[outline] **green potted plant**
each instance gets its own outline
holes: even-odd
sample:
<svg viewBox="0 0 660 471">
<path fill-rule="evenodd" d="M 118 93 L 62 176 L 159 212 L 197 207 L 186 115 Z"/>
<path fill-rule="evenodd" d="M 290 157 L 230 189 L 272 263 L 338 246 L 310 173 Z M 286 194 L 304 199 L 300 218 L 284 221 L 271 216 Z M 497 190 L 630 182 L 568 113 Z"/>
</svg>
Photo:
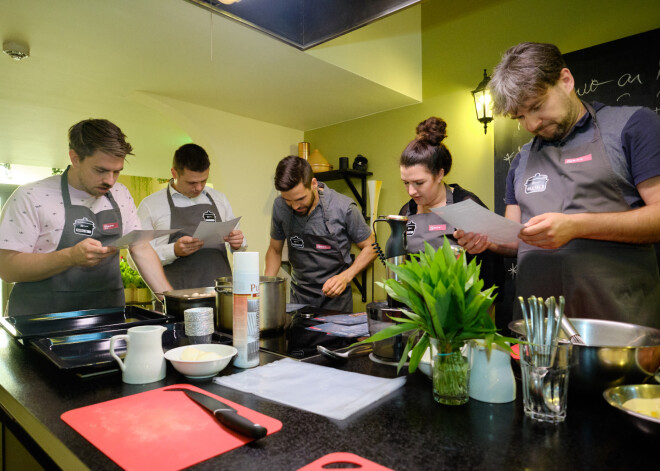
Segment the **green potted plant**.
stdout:
<svg viewBox="0 0 660 471">
<path fill-rule="evenodd" d="M 434 397 L 437 402 L 453 405 L 462 404 L 468 401 L 469 360 L 461 351 L 468 341 L 482 339 L 487 346 L 495 344 L 511 351 L 507 343 L 517 340 L 499 335 L 495 325 L 488 312 L 495 298 L 495 286 L 483 291 L 484 282 L 480 278 L 480 266 L 475 259 L 468 263 L 463 251 L 457 256 L 445 236 L 443 246 L 436 251 L 426 242 L 424 252 L 411 255 L 411 259 L 398 266 L 387 264 L 399 279 L 389 279 L 377 284 L 384 288 L 390 297 L 406 305 L 409 309 L 401 309 L 402 317 L 391 319 L 398 323 L 377 332 L 360 343 L 373 342 L 393 337 L 406 332 L 410 332 L 406 346 L 398 366 L 399 370 L 405 363 L 410 352 L 409 371 L 414 372 L 427 349 L 431 347 L 431 361 Z"/>
<path fill-rule="evenodd" d="M 120 269 L 125 295 L 125 300 L 126 304 L 135 303 L 146 303 L 151 301 L 151 294 L 146 284 L 138 272 L 130 266 L 122 256 L 120 259 Z"/>
</svg>

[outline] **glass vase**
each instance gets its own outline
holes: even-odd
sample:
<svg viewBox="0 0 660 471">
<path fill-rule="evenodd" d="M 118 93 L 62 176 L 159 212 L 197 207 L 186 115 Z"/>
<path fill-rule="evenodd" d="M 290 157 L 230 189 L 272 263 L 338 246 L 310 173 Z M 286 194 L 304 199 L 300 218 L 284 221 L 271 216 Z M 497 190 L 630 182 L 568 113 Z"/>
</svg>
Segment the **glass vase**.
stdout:
<svg viewBox="0 0 660 471">
<path fill-rule="evenodd" d="M 455 348 L 449 352 L 444 352 L 441 343 L 436 339 L 431 339 L 432 372 L 433 390 L 433 395 L 436 402 L 447 405 L 461 405 L 467 403 L 469 399 L 469 374 L 470 370 L 469 349 L 466 349 L 466 355 L 462 353 L 461 348 Z"/>
</svg>

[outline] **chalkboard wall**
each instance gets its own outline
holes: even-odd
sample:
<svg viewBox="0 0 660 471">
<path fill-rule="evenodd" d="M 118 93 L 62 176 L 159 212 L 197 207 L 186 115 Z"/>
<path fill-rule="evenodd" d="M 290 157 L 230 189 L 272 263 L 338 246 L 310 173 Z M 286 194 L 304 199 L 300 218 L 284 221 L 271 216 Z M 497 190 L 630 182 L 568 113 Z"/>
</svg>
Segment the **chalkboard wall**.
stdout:
<svg viewBox="0 0 660 471">
<path fill-rule="evenodd" d="M 646 106 L 660 114 L 660 28 L 647 32 L 565 54 L 564 58 L 575 80 L 575 86 L 578 96 L 588 102 L 598 101 L 607 105 Z M 531 134 L 520 128 L 517 122 L 508 118 L 497 117 L 494 121 L 494 165 L 495 211 L 503 216 L 505 208 L 504 202 L 506 178 L 511 162 L 522 146 L 532 138 Z M 505 259 L 505 265 L 507 272 L 506 280 L 498 296 L 501 304 L 497 307 L 496 322 L 499 328 L 505 328 L 512 315 L 512 305 L 515 287 L 516 259 Z M 656 251 L 660 261 L 660 244 L 656 244 Z"/>
</svg>

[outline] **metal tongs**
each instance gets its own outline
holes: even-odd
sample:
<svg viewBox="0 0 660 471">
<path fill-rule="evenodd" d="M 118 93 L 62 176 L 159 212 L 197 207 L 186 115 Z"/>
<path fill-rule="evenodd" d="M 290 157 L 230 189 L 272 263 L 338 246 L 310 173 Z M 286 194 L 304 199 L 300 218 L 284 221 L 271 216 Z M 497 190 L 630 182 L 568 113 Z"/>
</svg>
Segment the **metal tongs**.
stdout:
<svg viewBox="0 0 660 471">
<path fill-rule="evenodd" d="M 587 345 L 568 317 L 564 315 L 565 299 L 563 296 L 559 296 L 559 301 L 557 304 L 554 297 L 546 298 L 545 305 L 548 314 L 546 322 L 543 311 L 544 305 L 543 299 L 532 296 L 528 299 L 529 307 L 529 315 L 523 298 L 519 297 L 525 323 L 528 340 L 532 343 L 538 345 L 551 345 L 556 341 L 560 325 L 565 333 L 569 336 L 570 343 L 574 345 Z"/>
</svg>

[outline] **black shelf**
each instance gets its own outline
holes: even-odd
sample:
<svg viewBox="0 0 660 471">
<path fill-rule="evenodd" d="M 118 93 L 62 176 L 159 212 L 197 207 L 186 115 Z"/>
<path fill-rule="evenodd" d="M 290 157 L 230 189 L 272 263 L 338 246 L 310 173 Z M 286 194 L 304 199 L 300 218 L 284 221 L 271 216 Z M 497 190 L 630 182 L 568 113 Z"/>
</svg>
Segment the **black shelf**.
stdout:
<svg viewBox="0 0 660 471">
<path fill-rule="evenodd" d="M 314 173 L 315 178 L 319 181 L 325 182 L 339 180 L 344 180 L 351 190 L 354 196 L 361 208 L 363 216 L 368 225 L 371 219 L 367 215 L 367 203 L 366 199 L 367 189 L 367 177 L 373 175 L 371 172 L 351 169 L 339 169 L 322 172 Z M 356 278 L 352 279 L 361 294 L 363 303 L 367 301 L 367 277 L 366 270 L 361 271 L 361 282 Z M 352 180 L 354 178 L 359 179 L 361 184 L 361 191 L 358 191 Z"/>
<path fill-rule="evenodd" d="M 366 211 L 367 204 L 366 200 L 367 186 L 367 177 L 373 175 L 371 172 L 349 169 L 341 169 L 315 173 L 314 175 L 317 180 L 324 182 L 344 179 L 351 190 L 362 210 L 363 218 L 369 223 Z M 360 180 L 361 184 L 361 190 L 359 193 L 351 178 L 356 178 Z"/>
</svg>

